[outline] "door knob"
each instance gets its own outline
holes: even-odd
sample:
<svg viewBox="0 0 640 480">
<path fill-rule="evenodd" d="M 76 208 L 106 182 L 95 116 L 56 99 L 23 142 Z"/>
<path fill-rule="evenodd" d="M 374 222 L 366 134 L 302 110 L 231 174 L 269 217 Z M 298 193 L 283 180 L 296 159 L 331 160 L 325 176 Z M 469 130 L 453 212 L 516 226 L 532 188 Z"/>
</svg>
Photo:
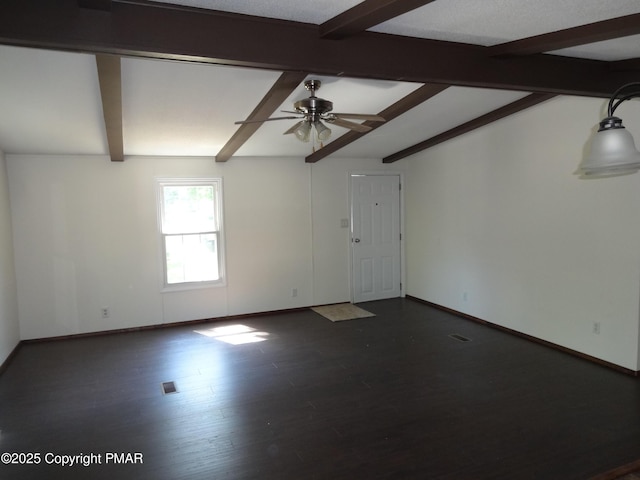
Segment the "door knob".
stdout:
<svg viewBox="0 0 640 480">
<path fill-rule="evenodd" d="M 360 239 L 359 238 L 355 238 L 354 241 L 356 243 L 360 243 Z"/>
</svg>

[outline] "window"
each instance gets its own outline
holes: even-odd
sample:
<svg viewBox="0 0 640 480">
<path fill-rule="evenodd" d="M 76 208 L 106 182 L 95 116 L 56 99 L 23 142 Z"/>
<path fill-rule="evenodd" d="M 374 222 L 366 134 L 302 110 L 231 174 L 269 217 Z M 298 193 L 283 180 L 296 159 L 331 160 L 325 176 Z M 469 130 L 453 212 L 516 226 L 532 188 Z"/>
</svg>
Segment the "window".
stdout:
<svg viewBox="0 0 640 480">
<path fill-rule="evenodd" d="M 205 286 L 224 283 L 222 228 L 222 179 L 174 180 L 161 179 L 159 183 L 159 217 L 164 267 L 164 284 L 166 288 Z"/>
</svg>

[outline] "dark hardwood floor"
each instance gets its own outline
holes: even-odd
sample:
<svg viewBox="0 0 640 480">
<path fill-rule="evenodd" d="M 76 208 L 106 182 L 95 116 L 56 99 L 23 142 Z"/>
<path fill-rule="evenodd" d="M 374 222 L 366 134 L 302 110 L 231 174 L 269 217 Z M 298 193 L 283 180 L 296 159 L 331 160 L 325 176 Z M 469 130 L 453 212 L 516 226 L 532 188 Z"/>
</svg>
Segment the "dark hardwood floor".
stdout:
<svg viewBox="0 0 640 480">
<path fill-rule="evenodd" d="M 41 454 L 39 465 L 0 465 L 0 479 L 71 479 L 456 479 L 585 479 L 640 459 L 640 382 L 635 378 L 410 300 L 396 299 L 359 305 L 377 317 L 334 323 L 309 310 L 190 326 L 27 344 L 22 347 L 0 379 L 0 452 Z M 264 341 L 234 345 L 222 341 L 233 337 L 207 336 L 196 332 L 239 323 L 256 330 L 234 338 Z M 141 454 L 142 463 L 116 464 L 106 459 L 109 452 Z M 47 463 L 82 454 L 89 465 L 65 466 Z M 163 394 L 162 382 L 175 382 L 177 393 Z M 467 343 L 451 337 L 450 333 L 468 337 Z"/>
</svg>

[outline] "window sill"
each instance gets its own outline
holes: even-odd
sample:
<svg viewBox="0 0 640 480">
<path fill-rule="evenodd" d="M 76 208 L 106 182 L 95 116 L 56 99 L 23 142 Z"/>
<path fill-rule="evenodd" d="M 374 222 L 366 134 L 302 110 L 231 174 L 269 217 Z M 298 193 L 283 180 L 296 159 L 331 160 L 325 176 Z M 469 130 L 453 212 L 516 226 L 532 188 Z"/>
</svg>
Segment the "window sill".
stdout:
<svg viewBox="0 0 640 480">
<path fill-rule="evenodd" d="M 166 285 L 161 288 L 161 293 L 167 293 L 187 291 L 194 290 L 211 289 L 215 288 L 226 287 L 226 282 L 222 281 L 206 282 L 200 282 L 184 283 L 172 285 Z"/>
</svg>

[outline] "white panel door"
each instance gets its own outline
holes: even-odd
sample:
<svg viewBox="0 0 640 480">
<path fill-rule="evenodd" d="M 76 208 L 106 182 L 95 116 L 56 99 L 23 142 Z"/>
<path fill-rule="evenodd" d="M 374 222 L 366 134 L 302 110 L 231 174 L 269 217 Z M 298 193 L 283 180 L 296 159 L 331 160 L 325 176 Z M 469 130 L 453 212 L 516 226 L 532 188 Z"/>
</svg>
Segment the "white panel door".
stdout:
<svg viewBox="0 0 640 480">
<path fill-rule="evenodd" d="M 352 273 L 353 303 L 397 297 L 401 295 L 401 241 L 400 218 L 400 175 L 352 175 L 351 179 Z"/>
</svg>

